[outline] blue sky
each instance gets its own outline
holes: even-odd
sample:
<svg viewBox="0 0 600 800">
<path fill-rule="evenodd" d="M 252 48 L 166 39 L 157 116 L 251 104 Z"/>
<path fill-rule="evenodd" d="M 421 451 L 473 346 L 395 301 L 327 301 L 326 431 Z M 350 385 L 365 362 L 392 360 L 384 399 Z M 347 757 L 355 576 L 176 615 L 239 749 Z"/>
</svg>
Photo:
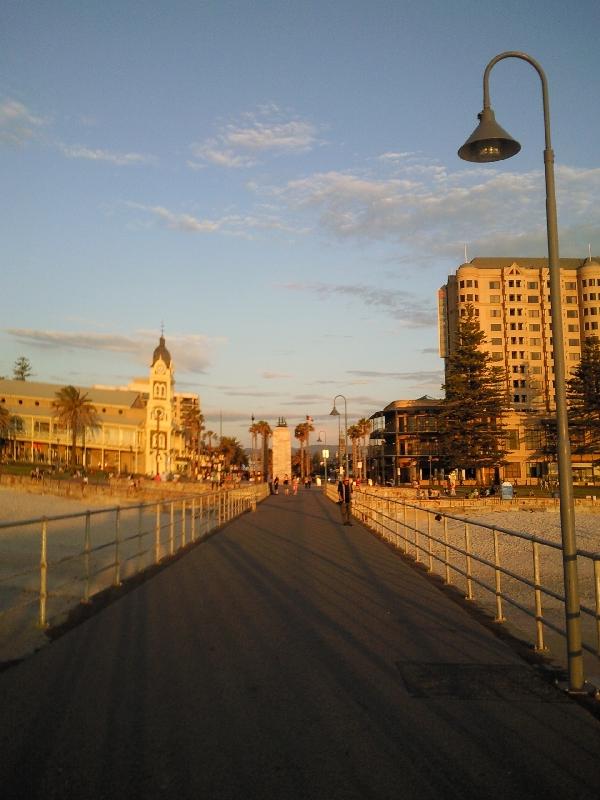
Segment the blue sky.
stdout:
<svg viewBox="0 0 600 800">
<path fill-rule="evenodd" d="M 336 393 L 347 397 L 349 423 L 397 399 L 440 394 L 443 365 L 437 350 L 436 291 L 467 257 L 546 255 L 540 78 L 530 66 L 516 59 L 503 61 L 491 72 L 491 100 L 499 123 L 523 144 L 519 156 L 496 165 L 477 166 L 460 161 L 455 153 L 474 128 L 482 105 L 482 76 L 489 59 L 506 50 L 526 51 L 540 62 L 548 76 L 562 256 L 600 255 L 599 66 L 593 39 L 600 26 L 600 4 L 594 1 L 503 2 L 370 0 L 170 2 L 36 2 L 5 0 L 0 9 L 0 259 L 2 279 L 0 374 L 10 375 L 15 358 L 25 354 L 33 364 L 35 379 L 59 383 L 121 385 L 145 373 L 162 325 L 175 362 L 178 389 L 199 393 L 209 427 L 247 442 L 251 414 L 275 424 L 281 415 L 293 426 L 310 414 L 332 443 L 338 424 L 329 414 Z"/>
</svg>

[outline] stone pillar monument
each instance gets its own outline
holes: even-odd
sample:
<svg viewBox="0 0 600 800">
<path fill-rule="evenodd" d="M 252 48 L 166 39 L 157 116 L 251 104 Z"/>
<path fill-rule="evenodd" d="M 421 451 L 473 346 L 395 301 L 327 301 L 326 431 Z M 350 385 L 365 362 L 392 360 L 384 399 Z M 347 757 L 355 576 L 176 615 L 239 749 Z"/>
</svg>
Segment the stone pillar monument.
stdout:
<svg viewBox="0 0 600 800">
<path fill-rule="evenodd" d="M 281 484 L 286 474 L 291 480 L 291 435 L 285 419 L 280 416 L 277 427 L 273 430 L 272 439 L 272 478 L 278 477 Z"/>
</svg>

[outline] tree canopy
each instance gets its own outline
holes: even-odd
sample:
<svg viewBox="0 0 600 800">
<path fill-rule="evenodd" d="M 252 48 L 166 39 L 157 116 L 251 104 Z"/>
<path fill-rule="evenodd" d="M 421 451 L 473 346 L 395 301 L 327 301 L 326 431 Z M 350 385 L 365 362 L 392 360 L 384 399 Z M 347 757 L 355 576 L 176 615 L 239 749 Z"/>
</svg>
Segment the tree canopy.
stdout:
<svg viewBox="0 0 600 800">
<path fill-rule="evenodd" d="M 87 393 L 82 393 L 75 386 L 69 385 L 62 388 L 55 393 L 55 399 L 52 404 L 55 416 L 61 424 L 71 431 L 71 466 L 76 467 L 76 447 L 78 434 L 84 439 L 86 431 L 99 426 L 99 418 L 95 407 L 91 402 Z"/>
<path fill-rule="evenodd" d="M 465 469 L 497 466 L 503 461 L 506 454 L 503 416 L 509 408 L 504 372 L 500 367 L 493 366 L 491 356 L 484 348 L 485 336 L 480 327 L 472 306 L 467 306 L 465 316 L 460 319 L 456 346 L 448 357 L 446 367 L 445 396 L 440 417 L 440 451 L 450 467 Z"/>
<path fill-rule="evenodd" d="M 567 395 L 569 410 L 569 424 L 572 435 L 574 449 L 579 452 L 595 452 L 600 445 L 600 341 L 597 336 L 586 337 L 583 343 L 581 359 L 567 383 Z"/>
<path fill-rule="evenodd" d="M 13 379 L 24 381 L 32 375 L 32 367 L 30 361 L 25 356 L 21 356 L 14 362 L 13 369 Z"/>
</svg>

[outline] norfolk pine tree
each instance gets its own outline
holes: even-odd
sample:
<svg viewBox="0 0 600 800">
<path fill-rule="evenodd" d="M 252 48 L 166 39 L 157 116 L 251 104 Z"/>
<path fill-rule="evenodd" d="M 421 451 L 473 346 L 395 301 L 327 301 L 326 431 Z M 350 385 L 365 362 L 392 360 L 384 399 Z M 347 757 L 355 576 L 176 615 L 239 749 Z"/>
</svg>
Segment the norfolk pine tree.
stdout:
<svg viewBox="0 0 600 800">
<path fill-rule="evenodd" d="M 597 336 L 584 338 L 581 359 L 567 383 L 567 394 L 569 410 L 569 424 L 573 440 L 573 448 L 575 452 L 584 453 L 596 453 L 600 447 L 600 341 Z"/>
<path fill-rule="evenodd" d="M 459 322 L 456 347 L 447 359 L 444 389 L 445 393 L 440 419 L 440 438 L 441 452 L 450 468 L 462 469 L 475 468 L 480 482 L 482 467 L 492 468 L 501 465 L 507 452 L 505 445 L 505 430 L 502 417 L 509 409 L 504 370 L 500 367 L 493 366 L 491 356 L 485 349 L 485 335 L 481 330 L 472 306 L 466 306 L 466 314 Z"/>
</svg>

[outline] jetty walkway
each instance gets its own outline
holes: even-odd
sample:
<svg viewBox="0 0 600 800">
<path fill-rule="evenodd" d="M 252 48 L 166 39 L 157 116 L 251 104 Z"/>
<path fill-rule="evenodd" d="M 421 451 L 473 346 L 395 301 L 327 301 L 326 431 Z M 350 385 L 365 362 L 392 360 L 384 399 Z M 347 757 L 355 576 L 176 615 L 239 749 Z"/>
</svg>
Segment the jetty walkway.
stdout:
<svg viewBox="0 0 600 800">
<path fill-rule="evenodd" d="M 293 496 L 272 496 L 108 607 L 23 661 L 0 673 L 0 783 L 3 798 L 98 800 L 173 798 L 201 800 L 411 800 L 525 798 L 600 798 L 600 721 L 546 680 L 509 645 L 358 523 L 342 527 L 338 508 L 314 488 Z"/>
</svg>

